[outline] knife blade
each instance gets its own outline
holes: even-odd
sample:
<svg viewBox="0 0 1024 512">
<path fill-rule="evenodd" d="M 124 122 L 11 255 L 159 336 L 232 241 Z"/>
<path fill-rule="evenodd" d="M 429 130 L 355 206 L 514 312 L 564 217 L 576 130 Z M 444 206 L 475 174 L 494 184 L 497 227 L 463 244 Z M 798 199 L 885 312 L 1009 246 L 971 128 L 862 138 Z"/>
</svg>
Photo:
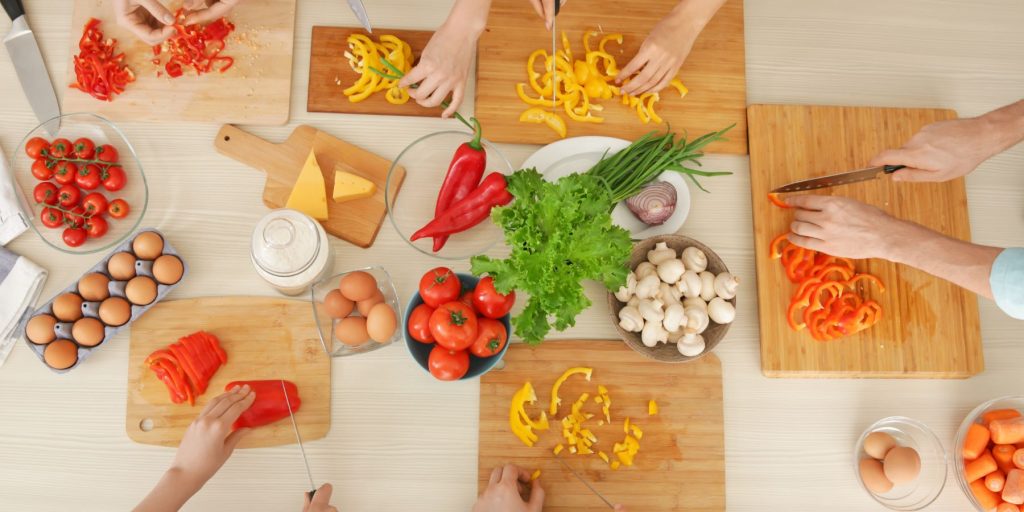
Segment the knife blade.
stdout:
<svg viewBox="0 0 1024 512">
<path fill-rule="evenodd" d="M 314 482 L 306 453 L 305 453 L 302 441 L 290 402 L 284 380 L 280 380 L 289 414 L 299 449 L 306 469 L 310 487 L 311 490 L 306 493 L 311 501 L 317 490 Z"/>
<path fill-rule="evenodd" d="M 594 494 L 598 497 L 610 508 L 614 510 L 616 507 L 574 469 L 569 464 L 559 457 L 553 457 L 557 460 Z"/>
<path fill-rule="evenodd" d="M 365 8 L 361 0 L 347 0 L 350 8 L 360 23 L 367 31 L 367 32 L 372 34 L 372 27 Z"/>
<path fill-rule="evenodd" d="M 771 193 L 782 193 L 806 191 L 871 180 L 876 178 L 883 174 L 891 174 L 906 167 L 902 165 L 888 165 L 861 169 L 845 172 L 794 182 L 775 189 Z"/>
<path fill-rule="evenodd" d="M 553 6 L 554 10 L 554 14 L 552 17 L 551 36 L 552 40 L 551 64 L 552 89 L 552 107 L 553 111 L 557 109 L 557 99 L 558 83 L 556 71 L 556 52 L 557 16 L 560 11 L 561 0 L 554 0 Z"/>
<path fill-rule="evenodd" d="M 12 21 L 12 28 L 3 40 L 14 66 L 23 90 L 38 120 L 52 136 L 56 136 L 60 126 L 60 109 L 49 74 L 34 35 L 27 21 L 21 0 L 2 0 L 2 6 Z"/>
</svg>

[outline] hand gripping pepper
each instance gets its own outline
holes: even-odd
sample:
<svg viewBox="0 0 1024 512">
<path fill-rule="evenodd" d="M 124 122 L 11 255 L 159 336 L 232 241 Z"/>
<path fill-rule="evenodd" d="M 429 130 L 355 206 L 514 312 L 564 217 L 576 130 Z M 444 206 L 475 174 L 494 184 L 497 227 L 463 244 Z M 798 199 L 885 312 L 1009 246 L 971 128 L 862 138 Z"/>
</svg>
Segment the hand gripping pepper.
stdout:
<svg viewBox="0 0 1024 512">
<path fill-rule="evenodd" d="M 233 423 L 232 430 L 260 427 L 280 420 L 289 416 L 288 402 L 291 404 L 291 413 L 299 411 L 301 403 L 297 387 L 294 383 L 286 380 L 275 379 L 273 380 L 235 381 L 227 384 L 224 389 L 228 391 L 234 387 L 248 385 L 255 394 L 255 402 Z M 282 381 L 287 392 L 288 400 L 285 399 L 285 391 L 281 386 Z"/>
</svg>

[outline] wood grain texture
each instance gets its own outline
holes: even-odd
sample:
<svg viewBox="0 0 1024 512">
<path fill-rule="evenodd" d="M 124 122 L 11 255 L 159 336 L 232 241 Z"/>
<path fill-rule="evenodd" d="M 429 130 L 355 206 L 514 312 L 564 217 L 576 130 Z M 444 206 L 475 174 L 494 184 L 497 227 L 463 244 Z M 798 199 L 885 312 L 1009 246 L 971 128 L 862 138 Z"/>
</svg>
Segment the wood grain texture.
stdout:
<svg viewBox="0 0 1024 512">
<path fill-rule="evenodd" d="M 770 240 L 788 230 L 792 215 L 769 204 L 768 191 L 794 181 L 863 167 L 880 150 L 900 146 L 926 124 L 957 117 L 952 110 L 754 105 L 749 110 L 753 211 L 766 213 L 753 216 L 760 311 L 762 371 L 772 377 L 967 378 L 984 369 L 977 296 L 949 282 L 910 267 L 876 259 L 856 262 L 857 270 L 877 275 L 887 287 L 886 293 L 869 292 L 882 306 L 884 316 L 878 324 L 860 334 L 829 342 L 815 342 L 807 333 L 791 331 L 785 320 L 788 299 L 795 290 L 778 261 L 768 257 Z M 899 218 L 912 221 L 963 241 L 971 238 L 964 181 L 960 179 L 945 183 L 897 183 L 885 178 L 813 191 L 817 194 L 851 197 L 878 207 Z"/>
<path fill-rule="evenodd" d="M 263 202 L 269 209 L 284 207 L 310 151 L 314 152 L 324 178 L 328 200 L 328 220 L 320 222 L 326 231 L 360 247 L 368 247 L 373 244 L 387 211 L 385 201 L 385 191 L 388 187 L 397 195 L 405 176 L 404 167 L 397 167 L 389 184 L 387 176 L 392 162 L 307 125 L 299 125 L 283 143 L 272 143 L 231 125 L 224 125 L 215 137 L 215 146 L 220 153 L 265 172 L 267 177 L 263 194 Z M 339 203 L 332 201 L 335 171 L 337 165 L 347 166 L 344 170 L 358 175 L 376 184 L 376 192 L 370 197 Z"/>
<path fill-rule="evenodd" d="M 584 123 L 572 121 L 559 109 L 568 126 L 568 136 L 601 135 L 631 139 L 655 129 L 664 129 L 669 124 L 677 133 L 685 131 L 694 136 L 723 129 L 733 123 L 737 126 L 728 133 L 728 141 L 717 142 L 707 147 L 709 152 L 747 154 L 745 106 L 746 102 L 743 0 L 729 0 L 701 33 L 678 75 L 690 91 L 684 99 L 672 88 L 662 91 L 656 110 L 667 125 L 642 124 L 634 111 L 622 105 L 617 99 L 602 100 L 604 123 Z M 486 137 L 492 141 L 543 144 L 557 140 L 559 136 L 546 126 L 519 122 L 519 114 L 531 107 L 519 99 L 515 91 L 516 84 L 527 80 L 526 65 L 529 55 L 538 48 L 551 52 L 551 37 L 528 3 L 517 0 L 493 0 L 487 29 L 479 40 L 477 58 L 476 116 L 484 127 Z M 637 0 L 627 6 L 608 0 L 583 4 L 570 4 L 558 15 L 557 28 L 569 37 L 575 57 L 584 53 L 581 38 L 586 30 L 601 30 L 605 33 L 623 33 L 625 42 L 621 48 L 613 44 L 608 46 L 621 69 L 630 61 L 653 26 L 678 3 L 674 0 Z"/>
<path fill-rule="evenodd" d="M 129 345 L 127 399 L 125 427 L 129 437 L 138 443 L 177 447 L 185 430 L 207 403 L 222 392 L 227 383 L 237 380 L 286 379 L 297 385 L 302 404 L 294 416 L 304 442 L 323 438 L 330 431 L 331 359 L 323 350 L 308 301 L 255 297 L 207 297 L 165 302 L 156 305 L 132 325 Z M 143 362 L 150 353 L 201 329 L 218 337 L 228 357 L 228 363 L 222 366 L 211 379 L 206 393 L 197 398 L 195 406 L 171 403 L 165 386 Z M 240 448 L 263 447 L 296 443 L 291 420 L 285 419 L 253 430 L 240 443 Z M 152 420 L 152 429 L 145 431 L 140 424 L 147 419 Z"/>
<path fill-rule="evenodd" d="M 615 461 L 612 446 L 624 439 L 623 424 L 626 416 L 644 431 L 634 465 L 613 470 L 596 455 L 578 456 L 565 451 L 559 455 L 613 503 L 628 503 L 631 510 L 658 511 L 725 511 L 725 471 L 723 435 L 721 364 L 714 354 L 686 364 L 665 364 L 645 359 L 618 341 L 548 341 L 538 348 L 514 344 L 504 358 L 505 368 L 484 374 L 480 382 L 479 492 L 484 492 L 493 469 L 510 461 L 530 471 L 541 469 L 540 481 L 546 491 L 545 512 L 576 512 L 602 509 L 605 504 L 552 458 L 552 448 L 563 441 L 559 420 L 584 391 L 592 396 L 583 410 L 596 415 L 586 424 L 598 438 L 594 451 L 602 450 Z M 510 397 L 528 380 L 533 384 L 539 400 L 527 409 L 533 418 L 549 408 L 552 384 L 567 369 L 578 366 L 593 367 L 590 383 L 577 374 L 569 378 L 560 389 L 561 404 L 558 417 L 549 417 L 551 429 L 537 432 L 540 438 L 534 447 L 527 447 L 508 430 Z M 612 400 L 611 423 L 597 427 L 601 406 L 592 402 L 599 384 L 606 387 Z M 648 400 L 655 399 L 661 409 L 656 416 L 648 416 Z"/>
<path fill-rule="evenodd" d="M 187 121 L 275 125 L 286 124 L 289 116 L 296 0 L 262 0 L 233 11 L 228 17 L 237 29 L 228 37 L 223 55 L 234 57 L 234 65 L 223 74 L 215 72 L 196 77 L 194 71 L 186 70 L 183 76 L 172 80 L 164 73 L 159 78 L 156 73 L 163 70 L 163 64 L 153 64 L 151 47 L 139 40 L 130 32 L 116 24 L 112 0 L 75 0 L 71 19 L 66 79 L 54 83 L 57 88 L 65 87 L 62 112 L 93 112 L 115 121 Z M 76 82 L 73 58 L 78 52 L 78 43 L 84 24 L 92 17 L 102 20 L 101 28 L 107 38 L 117 38 L 119 50 L 126 54 L 126 62 L 136 75 L 136 81 L 128 85 L 125 92 L 109 102 L 99 100 L 65 85 Z"/>
<path fill-rule="evenodd" d="M 442 110 L 420 106 L 412 99 L 401 105 L 390 104 L 386 99 L 384 91 L 373 94 L 361 102 L 353 103 L 341 92 L 358 80 L 360 75 L 351 69 L 344 54 L 348 49 L 347 38 L 354 33 L 361 33 L 378 42 L 381 35 L 391 34 L 408 43 L 416 59 L 433 34 L 430 30 L 413 30 L 376 29 L 373 35 L 367 34 L 362 27 L 339 27 L 313 26 L 310 53 L 309 78 L 307 104 L 307 112 L 318 112 L 391 115 L 437 117 Z"/>
</svg>

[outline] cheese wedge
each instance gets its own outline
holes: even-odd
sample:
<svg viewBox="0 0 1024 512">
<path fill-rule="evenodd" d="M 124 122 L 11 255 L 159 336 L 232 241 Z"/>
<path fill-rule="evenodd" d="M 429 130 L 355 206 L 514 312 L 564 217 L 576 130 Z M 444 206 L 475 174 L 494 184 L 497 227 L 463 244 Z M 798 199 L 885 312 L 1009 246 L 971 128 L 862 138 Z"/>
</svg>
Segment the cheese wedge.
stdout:
<svg viewBox="0 0 1024 512">
<path fill-rule="evenodd" d="M 368 197 L 374 194 L 376 187 L 374 183 L 354 174 L 341 170 L 336 169 L 333 194 L 333 200 L 338 203 Z"/>
<path fill-rule="evenodd" d="M 313 151 L 311 151 L 286 203 L 286 207 L 300 211 L 318 220 L 324 221 L 328 220 L 328 211 L 325 181 Z"/>
</svg>

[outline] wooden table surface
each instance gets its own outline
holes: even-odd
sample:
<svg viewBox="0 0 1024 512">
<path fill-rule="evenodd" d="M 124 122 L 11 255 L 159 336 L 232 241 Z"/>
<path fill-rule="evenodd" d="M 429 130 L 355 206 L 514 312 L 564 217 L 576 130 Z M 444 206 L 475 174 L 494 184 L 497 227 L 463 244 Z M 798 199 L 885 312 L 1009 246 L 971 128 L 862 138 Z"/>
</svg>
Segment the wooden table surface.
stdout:
<svg viewBox="0 0 1024 512">
<path fill-rule="evenodd" d="M 683 232 L 712 246 L 745 281 L 738 320 L 718 350 L 724 376 L 728 510 L 882 510 L 857 486 L 850 454 L 857 436 L 869 423 L 889 415 L 907 415 L 929 424 L 948 448 L 964 414 L 985 399 L 1021 391 L 1024 323 L 1012 320 L 987 301 L 980 302 L 986 371 L 968 381 L 771 380 L 760 375 L 747 157 L 717 155 L 706 158 L 704 167 L 736 170 L 737 175 L 708 182 L 713 194 L 694 193 L 694 208 Z M 1020 99 L 1024 77 L 1024 4 L 1017 0 L 814 1 L 746 0 L 748 103 L 830 104 L 951 108 L 968 117 Z M 478 383 L 438 383 L 417 368 L 399 344 L 363 357 L 333 361 L 332 432 L 306 446 L 315 479 L 335 484 L 335 504 L 343 511 L 468 511 L 476 494 Z M 123 334 L 65 377 L 52 374 L 21 344 L 0 371 L 0 508 L 7 510 L 128 510 L 157 480 L 173 456 L 171 449 L 133 444 L 124 432 L 128 337 Z M 231 294 L 273 295 L 250 266 L 247 251 L 250 229 L 266 211 L 260 200 L 264 176 L 216 153 L 212 145 L 217 125 L 121 123 L 139 153 L 153 192 L 144 225 L 161 228 L 190 262 L 191 274 L 173 294 L 175 298 Z M 458 127 L 456 120 L 305 114 L 311 25 L 347 26 L 356 21 L 342 1 L 300 0 L 298 7 L 290 125 L 253 129 L 259 136 L 283 139 L 296 123 L 308 123 L 391 159 L 419 135 Z M 304 468 L 294 445 L 237 452 L 185 510 L 300 511 L 305 481 Z M 971 225 L 977 243 L 1024 246 L 1024 145 L 988 161 L 967 179 Z M 396 276 L 400 295 L 409 296 L 421 271 L 437 261 L 410 250 L 386 224 L 373 247 L 364 251 L 334 239 L 337 270 L 380 261 Z M 66 1 L 42 0 L 27 3 L 28 16 L 61 95 L 71 24 Z M 0 146 L 9 155 L 36 121 L 21 91 L 7 52 L 0 52 Z M 97 255 L 70 257 L 49 248 L 30 231 L 8 246 L 51 271 L 43 296 L 50 296 L 95 262 Z M 442 22 L 450 1 L 366 1 L 370 16 L 376 26 L 431 28 Z M 563 338 L 614 337 L 599 289 L 588 288 L 595 304 Z M 965 511 L 970 506 L 951 478 L 932 510 Z M 515 166 L 536 147 L 503 144 L 502 149 Z M 471 91 L 463 111 L 472 112 Z"/>
</svg>

